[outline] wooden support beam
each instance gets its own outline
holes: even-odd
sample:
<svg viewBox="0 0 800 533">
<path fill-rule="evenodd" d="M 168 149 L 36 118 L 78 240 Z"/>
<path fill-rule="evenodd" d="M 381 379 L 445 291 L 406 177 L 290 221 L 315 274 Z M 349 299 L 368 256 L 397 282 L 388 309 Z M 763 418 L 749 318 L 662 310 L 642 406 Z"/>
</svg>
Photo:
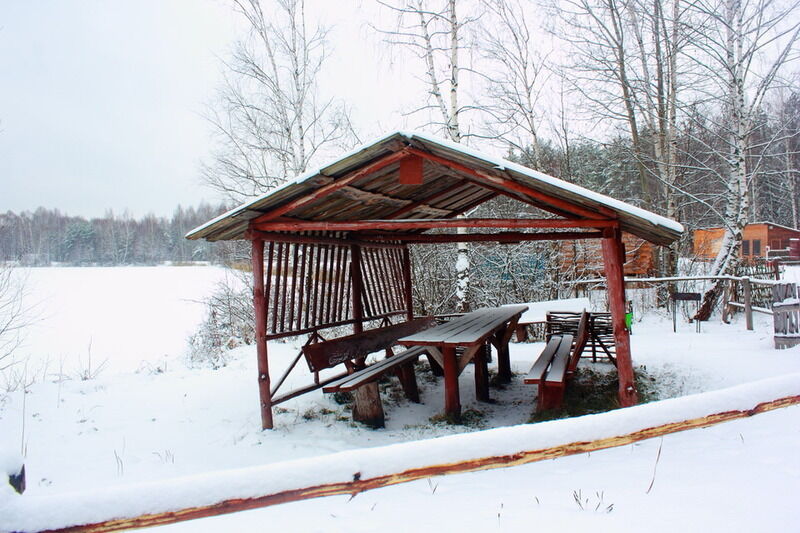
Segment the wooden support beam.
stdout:
<svg viewBox="0 0 800 533">
<path fill-rule="evenodd" d="M 427 219 L 381 220 L 331 221 L 264 222 L 253 223 L 252 227 L 257 230 L 264 231 L 350 231 L 373 230 L 402 230 L 460 228 L 498 228 L 505 229 L 528 228 L 548 228 L 552 229 L 573 228 L 614 228 L 618 226 L 618 221 L 609 219 L 597 220 L 533 219 L 478 219 L 461 218 L 457 219 Z"/>
<path fill-rule="evenodd" d="M 420 156 L 428 160 L 437 162 L 460 172 L 481 178 L 504 188 L 529 196 L 554 207 L 573 214 L 589 218 L 602 218 L 615 215 L 613 211 L 601 206 L 595 211 L 590 210 L 531 188 L 504 177 L 494 175 L 484 171 L 474 169 L 442 157 L 437 156 L 416 148 L 409 148 L 406 152 Z"/>
<path fill-rule="evenodd" d="M 625 319 L 626 309 L 626 301 L 623 270 L 624 258 L 620 231 L 615 229 L 606 229 L 602 241 L 602 252 L 607 283 L 607 291 L 614 335 L 616 351 L 616 362 L 619 378 L 619 397 L 620 405 L 624 407 L 635 405 L 638 400 L 635 386 L 631 354 L 629 332 L 627 328 Z"/>
<path fill-rule="evenodd" d="M 402 249 L 406 245 L 389 242 L 382 242 L 375 240 L 364 240 L 348 238 L 342 238 L 307 235 L 302 235 L 260 231 L 251 229 L 245 233 L 245 237 L 249 240 L 259 239 L 263 241 L 272 242 L 290 243 L 311 244 L 327 244 L 339 246 L 345 246 L 358 245 L 364 248 L 397 248 Z"/>
<path fill-rule="evenodd" d="M 337 179 L 328 184 L 317 189 L 305 196 L 295 199 L 267 212 L 255 219 L 256 222 L 271 220 L 294 210 L 305 206 L 333 192 L 344 187 L 357 180 L 399 161 L 408 156 L 408 150 L 402 150 L 389 155 L 350 174 Z"/>
<path fill-rule="evenodd" d="M 370 242 L 369 239 L 387 238 L 401 241 L 408 244 L 430 244 L 460 242 L 494 242 L 511 244 L 529 241 L 556 240 L 568 240 L 601 239 L 603 235 L 602 232 L 596 231 L 579 232 L 575 231 L 565 231 L 563 232 L 539 232 L 535 233 L 513 232 L 487 233 L 447 234 L 386 234 L 385 237 L 369 236 L 362 237 L 363 242 Z M 376 244 L 380 241 L 375 240 Z"/>
<path fill-rule="evenodd" d="M 272 405 L 266 336 L 267 322 L 264 277 L 264 241 L 253 239 L 251 249 L 251 259 L 254 282 L 253 299 L 255 319 L 258 378 L 262 429 L 273 429 Z"/>
</svg>

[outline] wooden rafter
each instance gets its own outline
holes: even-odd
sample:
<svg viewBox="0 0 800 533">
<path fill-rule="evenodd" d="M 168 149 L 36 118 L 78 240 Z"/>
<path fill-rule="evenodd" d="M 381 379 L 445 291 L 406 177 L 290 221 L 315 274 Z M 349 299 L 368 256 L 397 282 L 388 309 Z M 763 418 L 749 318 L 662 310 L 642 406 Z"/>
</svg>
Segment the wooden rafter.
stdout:
<svg viewBox="0 0 800 533">
<path fill-rule="evenodd" d="M 397 218 L 420 207 L 428 206 L 433 202 L 453 192 L 463 186 L 466 180 L 462 180 L 442 190 L 427 197 L 425 201 L 420 201 L 410 204 L 391 213 L 385 218 L 392 219 Z"/>
<path fill-rule="evenodd" d="M 570 240 L 599 239 L 603 237 L 602 232 L 598 231 L 579 232 L 573 231 L 565 231 L 563 232 L 539 232 L 535 233 L 513 232 L 454 234 L 407 234 L 403 235 L 395 234 L 371 237 L 367 236 L 361 237 L 365 239 L 376 238 L 374 239 L 387 238 L 401 241 L 408 244 L 466 242 L 486 242 L 513 243 L 531 241 L 554 240 Z"/>
<path fill-rule="evenodd" d="M 401 150 L 401 151 L 393 153 L 346 176 L 339 178 L 307 195 L 298 198 L 266 212 L 257 218 L 255 222 L 270 220 L 307 205 L 335 191 L 340 189 L 365 176 L 371 174 L 392 164 L 397 162 L 408 155 L 408 150 Z"/>
<path fill-rule="evenodd" d="M 540 201 L 536 201 L 518 192 L 513 192 L 500 186 L 489 183 L 475 176 L 471 175 L 464 176 L 455 170 L 437 162 L 436 165 L 441 168 L 444 173 L 456 177 L 461 177 L 475 186 L 492 191 L 497 195 L 502 195 L 520 202 L 565 218 L 577 218 L 576 214 L 552 206 Z"/>
<path fill-rule="evenodd" d="M 424 151 L 416 148 L 408 148 L 408 152 L 432 161 L 437 162 L 460 172 L 486 180 L 499 186 L 528 196 L 567 212 L 587 218 L 597 218 L 614 216 L 614 212 L 598 206 L 597 211 L 589 210 L 562 199 L 554 197 L 521 184 L 508 178 L 499 176 L 483 171 L 474 169 L 450 160 Z"/>
<path fill-rule="evenodd" d="M 619 223 L 615 220 L 576 220 L 554 219 L 492 219 L 417 219 L 395 220 L 363 220 L 338 222 L 322 221 L 266 222 L 251 223 L 252 229 L 263 231 L 349 231 L 372 230 L 399 230 L 461 228 L 498 228 L 505 229 L 538 228 L 560 229 L 567 228 L 615 228 Z"/>
</svg>

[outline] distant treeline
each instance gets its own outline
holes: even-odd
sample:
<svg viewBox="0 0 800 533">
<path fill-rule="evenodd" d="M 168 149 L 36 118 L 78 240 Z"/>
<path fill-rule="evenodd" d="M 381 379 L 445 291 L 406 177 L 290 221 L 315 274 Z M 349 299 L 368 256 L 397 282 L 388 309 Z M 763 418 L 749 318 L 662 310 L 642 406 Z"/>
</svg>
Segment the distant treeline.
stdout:
<svg viewBox="0 0 800 533">
<path fill-rule="evenodd" d="M 57 263 L 72 265 L 126 265 L 135 264 L 148 265 L 171 261 L 176 262 L 199 261 L 224 262 L 229 252 L 226 247 L 204 241 L 188 241 L 184 236 L 190 230 L 227 210 L 228 206 L 202 204 L 197 207 L 177 207 L 171 217 L 159 217 L 149 214 L 137 219 L 126 213 L 118 216 L 109 210 L 104 217 L 88 219 L 65 214 L 56 209 L 39 208 L 32 212 L 15 213 L 10 211 L 0 215 L 0 261 L 12 261 L 31 266 L 45 266 Z"/>
</svg>

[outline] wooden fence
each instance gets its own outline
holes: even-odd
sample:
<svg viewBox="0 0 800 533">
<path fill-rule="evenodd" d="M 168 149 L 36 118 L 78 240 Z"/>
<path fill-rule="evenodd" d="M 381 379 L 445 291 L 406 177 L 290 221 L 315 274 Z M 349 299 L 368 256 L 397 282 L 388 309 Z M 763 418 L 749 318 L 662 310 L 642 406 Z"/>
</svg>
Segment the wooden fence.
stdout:
<svg viewBox="0 0 800 533">
<path fill-rule="evenodd" d="M 728 323 L 735 312 L 740 311 L 744 312 L 747 330 L 754 330 L 754 312 L 774 316 L 774 340 L 776 349 L 784 349 L 800 344 L 800 301 L 795 283 L 788 283 L 773 279 L 762 279 L 745 276 L 685 276 L 679 277 L 645 278 L 625 278 L 625 284 L 643 284 L 656 285 L 662 283 L 674 284 L 678 282 L 726 280 L 726 286 L 723 292 L 722 311 L 722 321 Z M 601 278 L 573 282 L 574 285 L 601 285 L 605 280 Z M 770 270 L 771 276 L 775 272 Z"/>
</svg>

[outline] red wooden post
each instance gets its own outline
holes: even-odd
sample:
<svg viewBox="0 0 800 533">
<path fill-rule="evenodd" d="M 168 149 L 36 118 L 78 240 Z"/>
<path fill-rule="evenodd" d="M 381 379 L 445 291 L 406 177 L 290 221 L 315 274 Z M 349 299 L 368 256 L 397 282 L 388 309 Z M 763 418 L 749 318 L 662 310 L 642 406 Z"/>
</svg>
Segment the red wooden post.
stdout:
<svg viewBox="0 0 800 533">
<path fill-rule="evenodd" d="M 412 321 L 414 317 L 413 304 L 412 281 L 412 271 L 411 264 L 410 251 L 407 247 L 402 250 L 402 265 L 404 286 L 403 287 L 403 291 L 406 309 L 407 319 Z"/>
<path fill-rule="evenodd" d="M 604 237 L 602 241 L 602 250 L 607 286 L 609 304 L 615 340 L 617 365 L 619 380 L 619 403 L 624 407 L 635 405 L 638 401 L 635 386 L 631 356 L 629 332 L 625 324 L 626 302 L 623 271 L 624 258 L 620 230 L 609 229 L 604 231 Z"/>
<path fill-rule="evenodd" d="M 258 368 L 258 379 L 262 425 L 262 429 L 273 429 L 272 405 L 266 335 L 267 322 L 264 283 L 264 241 L 260 239 L 251 240 L 252 245 L 251 258 L 254 281 L 253 298 L 255 316 L 256 340 Z"/>
<path fill-rule="evenodd" d="M 444 369 L 445 395 L 445 411 L 448 416 L 458 419 L 461 414 L 461 410 L 458 379 L 458 364 L 454 346 L 444 346 L 442 350 Z"/>
</svg>

